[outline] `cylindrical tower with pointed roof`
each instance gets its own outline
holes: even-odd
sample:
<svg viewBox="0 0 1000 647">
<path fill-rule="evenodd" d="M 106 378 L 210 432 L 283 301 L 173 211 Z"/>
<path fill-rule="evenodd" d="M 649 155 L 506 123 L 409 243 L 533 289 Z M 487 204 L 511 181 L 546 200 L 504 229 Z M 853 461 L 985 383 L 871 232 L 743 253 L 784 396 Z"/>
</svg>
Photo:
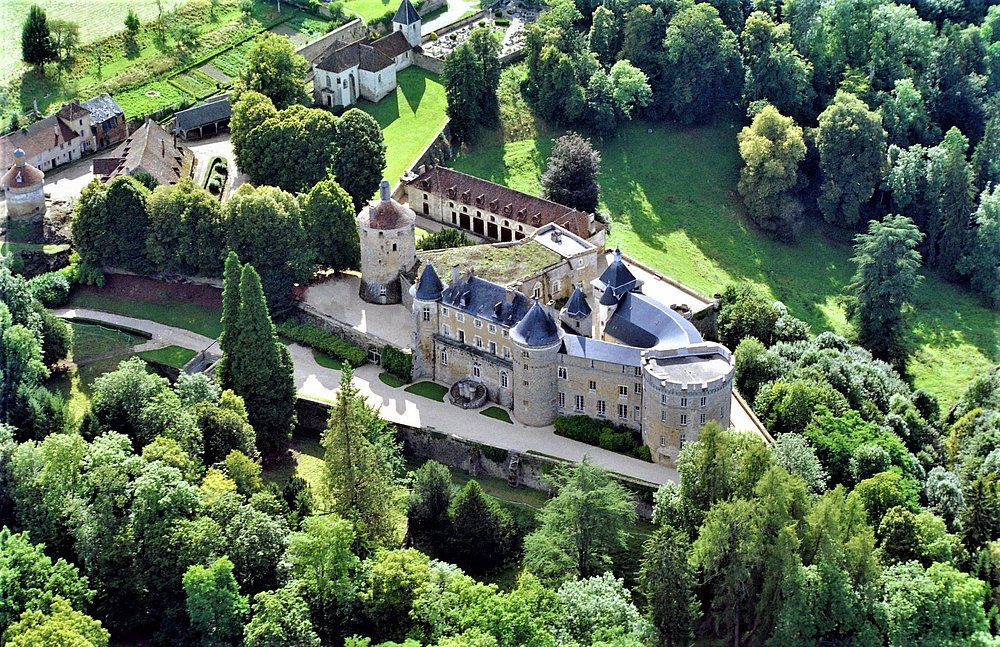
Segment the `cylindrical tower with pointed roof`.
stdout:
<svg viewBox="0 0 1000 647">
<path fill-rule="evenodd" d="M 558 391 L 556 383 L 557 357 L 561 344 L 558 328 L 551 315 L 536 301 L 524 316 L 509 332 L 513 347 L 513 412 L 515 419 L 528 426 L 545 426 L 553 423 L 557 415 L 557 399 Z"/>
<path fill-rule="evenodd" d="M 412 375 L 414 379 L 421 378 L 434 379 L 435 357 L 434 335 L 439 329 L 439 309 L 438 304 L 445 288 L 432 265 L 428 262 L 425 266 L 417 284 L 410 289 L 413 299 L 412 311 L 415 323 L 411 347 L 413 351 L 413 366 Z"/>
<path fill-rule="evenodd" d="M 358 216 L 362 276 L 359 294 L 364 301 L 377 304 L 390 304 L 401 303 L 402 299 L 399 275 L 411 270 L 416 263 L 415 242 L 415 214 L 411 209 L 392 199 L 390 186 L 387 180 L 381 180 L 379 199 L 362 209 Z"/>
<path fill-rule="evenodd" d="M 8 215 L 12 218 L 44 213 L 46 209 L 44 191 L 44 173 L 37 168 L 27 163 L 25 151 L 19 148 L 13 152 L 14 163 L 0 180 L 0 184 L 6 196 L 6 206 Z"/>
</svg>

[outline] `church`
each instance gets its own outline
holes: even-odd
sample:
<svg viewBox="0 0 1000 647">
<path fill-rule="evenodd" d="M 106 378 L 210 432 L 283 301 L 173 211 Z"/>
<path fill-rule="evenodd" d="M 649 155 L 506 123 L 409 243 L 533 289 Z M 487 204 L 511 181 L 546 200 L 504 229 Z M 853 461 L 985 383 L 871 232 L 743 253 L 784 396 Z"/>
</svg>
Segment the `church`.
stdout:
<svg viewBox="0 0 1000 647">
<path fill-rule="evenodd" d="M 409 0 L 402 1 L 392 20 L 392 32 L 376 40 L 366 38 L 349 43 L 335 41 L 319 58 L 313 69 L 313 92 L 316 103 L 331 108 L 353 106 L 360 97 L 374 103 L 378 102 L 397 88 L 396 73 L 412 65 L 421 42 L 421 18 Z"/>
</svg>

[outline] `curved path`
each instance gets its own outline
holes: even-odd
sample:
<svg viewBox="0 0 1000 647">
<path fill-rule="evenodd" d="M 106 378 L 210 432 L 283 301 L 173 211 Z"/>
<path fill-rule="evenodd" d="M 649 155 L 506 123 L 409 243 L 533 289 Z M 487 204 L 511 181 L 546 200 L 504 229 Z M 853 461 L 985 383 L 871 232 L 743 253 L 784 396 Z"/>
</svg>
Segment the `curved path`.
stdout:
<svg viewBox="0 0 1000 647">
<path fill-rule="evenodd" d="M 521 453 L 535 453 L 572 462 L 578 461 L 585 456 L 613 472 L 638 480 L 656 484 L 680 480 L 676 470 L 625 456 L 555 435 L 553 427 L 528 427 L 515 422 L 511 424 L 482 415 L 477 411 L 469 411 L 409 393 L 402 388 L 391 387 L 378 379 L 380 368 L 368 363 L 354 371 L 354 382 L 371 406 L 377 408 L 385 420 L 412 427 L 428 429 L 473 441 Z M 88 309 L 63 309 L 53 311 L 59 316 L 68 319 L 83 319 L 143 331 L 153 336 L 151 342 L 160 346 L 177 345 L 197 352 L 219 350 L 215 340 L 186 330 L 145 320 Z M 333 401 L 341 378 L 341 371 L 320 366 L 316 361 L 312 350 L 298 344 L 290 344 L 288 348 L 293 359 L 295 384 L 300 397 L 323 402 Z"/>
</svg>

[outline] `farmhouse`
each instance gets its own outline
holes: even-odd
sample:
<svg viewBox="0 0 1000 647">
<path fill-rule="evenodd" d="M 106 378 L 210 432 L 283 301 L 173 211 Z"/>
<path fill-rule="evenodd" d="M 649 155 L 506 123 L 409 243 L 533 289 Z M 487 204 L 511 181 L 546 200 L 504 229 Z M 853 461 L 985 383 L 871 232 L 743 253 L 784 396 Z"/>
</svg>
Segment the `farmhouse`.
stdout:
<svg viewBox="0 0 1000 647">
<path fill-rule="evenodd" d="M 97 148 L 91 126 L 91 113 L 76 100 L 68 104 L 64 104 L 57 113 L 0 138 L 0 159 L 8 160 L 12 158 L 16 149 L 24 150 L 26 162 L 44 172 L 78 159 Z"/>
<path fill-rule="evenodd" d="M 530 236 L 545 225 L 555 224 L 599 247 L 603 247 L 605 228 L 592 213 L 584 213 L 556 203 L 441 166 L 420 166 L 417 171 L 402 178 L 402 191 L 409 205 L 415 212 L 435 221 L 470 232 L 482 237 L 502 242 L 520 240 Z"/>
<path fill-rule="evenodd" d="M 352 106 L 360 97 L 372 102 L 378 102 L 397 88 L 396 73 L 412 64 L 414 60 L 414 54 L 420 47 L 421 19 L 409 0 L 403 0 L 392 20 L 392 33 L 373 41 L 367 38 L 348 43 L 336 41 L 322 54 L 313 68 L 313 94 L 316 102 L 327 107 Z"/>
<path fill-rule="evenodd" d="M 123 110 L 109 94 L 105 93 L 84 102 L 80 105 L 90 112 L 91 131 L 94 137 L 96 150 L 101 150 L 118 143 L 127 137 L 128 133 L 127 122 Z"/>
<path fill-rule="evenodd" d="M 651 284 L 661 280 L 645 272 L 649 285 L 637 277 L 618 250 L 607 257 L 597 245 L 552 222 L 526 233 L 522 240 L 425 254 L 416 284 L 409 289 L 414 326 L 412 336 L 413 376 L 451 385 L 452 394 L 492 401 L 511 409 L 515 419 L 526 426 L 548 426 L 560 415 L 586 415 L 637 430 L 657 462 L 673 466 L 683 444 L 697 440 L 700 428 L 712 420 L 730 426 L 734 364 L 731 352 L 719 344 L 705 341 L 691 319 L 699 315 L 685 304 L 668 304 L 661 299 L 671 286 Z M 376 303 L 398 303 L 395 290 L 407 284 L 414 258 L 413 212 L 389 198 L 388 183 L 383 181 L 381 199 L 360 212 L 363 299 Z M 472 266 L 452 265 L 448 285 L 444 285 L 432 261 L 453 262 L 456 254 L 489 259 L 491 267 L 482 275 Z M 556 312 L 556 300 L 566 304 Z M 705 311 L 715 304 L 700 304 Z"/>
</svg>

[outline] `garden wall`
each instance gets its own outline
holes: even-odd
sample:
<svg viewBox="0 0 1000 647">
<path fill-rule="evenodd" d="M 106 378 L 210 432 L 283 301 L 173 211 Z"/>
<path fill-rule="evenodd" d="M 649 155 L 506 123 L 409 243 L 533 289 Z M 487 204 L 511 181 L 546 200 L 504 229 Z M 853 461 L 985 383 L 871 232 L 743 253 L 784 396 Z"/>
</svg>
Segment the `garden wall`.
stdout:
<svg viewBox="0 0 1000 647">
<path fill-rule="evenodd" d="M 402 440 L 405 454 L 435 460 L 446 465 L 460 469 L 471 475 L 487 475 L 508 481 L 512 453 L 505 449 L 481 444 L 431 428 L 416 428 L 394 423 L 398 437 Z M 519 462 L 517 469 L 518 485 L 551 494 L 552 490 L 545 478 L 556 466 L 568 463 L 552 458 L 530 454 L 518 454 Z M 320 434 L 325 430 L 331 405 L 299 397 L 296 406 L 299 427 L 311 434 Z M 635 493 L 636 511 L 641 518 L 648 520 L 652 514 L 652 487 L 615 475 L 629 490 Z"/>
<path fill-rule="evenodd" d="M 362 38 L 367 35 L 367 30 L 361 19 L 355 19 L 342 26 L 299 48 L 295 51 L 307 60 L 312 66 L 328 47 L 338 40 L 347 43 L 353 42 Z"/>
<path fill-rule="evenodd" d="M 313 307 L 304 303 L 299 303 L 297 317 L 301 322 L 315 326 L 362 348 L 370 350 L 373 346 L 380 349 L 386 345 L 395 345 L 375 335 L 360 331 L 346 324 L 321 313 Z"/>
</svg>

